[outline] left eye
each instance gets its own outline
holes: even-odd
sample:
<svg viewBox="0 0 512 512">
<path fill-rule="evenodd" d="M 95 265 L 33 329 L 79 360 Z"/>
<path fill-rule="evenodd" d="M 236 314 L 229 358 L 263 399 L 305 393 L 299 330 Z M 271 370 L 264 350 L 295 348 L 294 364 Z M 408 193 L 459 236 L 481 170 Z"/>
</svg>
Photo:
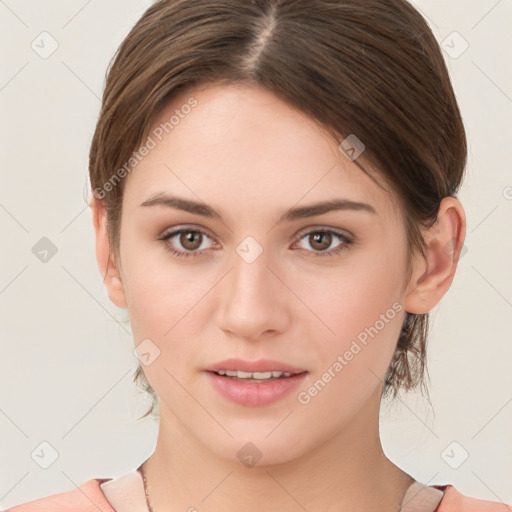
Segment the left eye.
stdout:
<svg viewBox="0 0 512 512">
<path fill-rule="evenodd" d="M 300 238 L 299 243 L 304 239 L 313 249 L 314 256 L 333 256 L 349 248 L 353 241 L 346 235 L 332 230 L 325 229 L 320 229 L 307 232 Z M 327 251 L 326 249 L 331 246 L 332 242 L 336 238 L 341 242 L 333 248 Z M 307 247 L 301 247 L 307 249 Z"/>
<path fill-rule="evenodd" d="M 182 229 L 171 232 L 166 235 L 161 239 L 164 244 L 165 249 L 178 258 L 201 256 L 201 251 L 212 246 L 204 246 L 205 238 L 211 239 L 207 233 L 199 229 L 183 228 Z M 305 249 L 309 252 L 313 253 L 313 256 L 333 256 L 349 248 L 353 241 L 345 234 L 335 231 L 327 229 L 318 229 L 307 232 L 300 237 L 299 241 L 292 245 L 300 245 L 304 239 L 313 249 L 312 251 L 302 245 L 300 248 Z M 179 243 L 185 250 L 180 250 L 175 248 L 176 242 L 170 243 L 176 236 Z M 336 238 L 340 241 L 334 248 L 327 250 Z"/>
</svg>

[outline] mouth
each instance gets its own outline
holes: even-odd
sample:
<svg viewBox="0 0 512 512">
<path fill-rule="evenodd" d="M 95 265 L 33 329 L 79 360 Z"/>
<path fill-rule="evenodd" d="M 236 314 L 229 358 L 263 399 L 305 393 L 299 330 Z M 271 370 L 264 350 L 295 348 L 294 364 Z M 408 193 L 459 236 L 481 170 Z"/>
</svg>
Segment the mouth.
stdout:
<svg viewBox="0 0 512 512">
<path fill-rule="evenodd" d="M 238 359 L 230 359 L 218 363 L 205 370 L 213 387 L 217 391 L 225 398 L 240 405 L 252 407 L 268 405 L 279 400 L 303 383 L 306 376 L 309 372 L 305 369 L 272 360 L 246 361 Z"/>
<path fill-rule="evenodd" d="M 294 373 L 295 372 L 287 372 L 276 370 L 261 372 L 249 372 L 238 370 L 219 370 L 211 372 L 219 376 L 244 382 L 269 382 L 289 378 L 303 373 L 307 373 L 306 371 Z"/>
<path fill-rule="evenodd" d="M 307 370 L 278 361 L 269 359 L 262 359 L 255 361 L 251 361 L 233 358 L 216 363 L 205 370 L 214 373 L 219 376 L 242 381 L 248 381 L 268 382 L 273 380 L 290 378 L 300 374 L 307 373 Z"/>
</svg>

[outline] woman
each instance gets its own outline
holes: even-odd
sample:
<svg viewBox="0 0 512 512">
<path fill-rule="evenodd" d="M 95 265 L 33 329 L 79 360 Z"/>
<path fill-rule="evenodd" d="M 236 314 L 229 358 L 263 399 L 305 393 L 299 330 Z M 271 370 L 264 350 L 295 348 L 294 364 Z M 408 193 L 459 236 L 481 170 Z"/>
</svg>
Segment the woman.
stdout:
<svg viewBox="0 0 512 512">
<path fill-rule="evenodd" d="M 10 508 L 12 512 L 39 510 L 146 510 L 150 512 L 258 510 L 450 511 L 511 511 L 508 505 L 466 497 L 450 484 L 426 486 L 388 460 L 379 439 L 379 409 L 383 397 L 423 387 L 429 314 L 451 286 L 466 231 L 465 211 L 456 197 L 466 165 L 466 138 L 459 110 L 438 44 L 421 15 L 404 0 L 161 0 L 147 10 L 122 44 L 109 71 L 101 110 L 90 152 L 91 199 L 98 262 L 111 302 L 128 311 L 140 364 L 135 378 L 155 397 L 151 412 L 159 415 L 159 433 L 155 452 L 134 471 L 114 479 L 91 479 L 75 489 Z"/>
</svg>

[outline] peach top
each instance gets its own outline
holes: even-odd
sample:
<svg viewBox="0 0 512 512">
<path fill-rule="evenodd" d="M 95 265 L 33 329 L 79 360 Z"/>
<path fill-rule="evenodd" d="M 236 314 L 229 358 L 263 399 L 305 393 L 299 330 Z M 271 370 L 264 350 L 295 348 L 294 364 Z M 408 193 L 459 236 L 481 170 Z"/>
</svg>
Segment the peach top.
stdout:
<svg viewBox="0 0 512 512">
<path fill-rule="evenodd" d="M 5 512 L 149 512 L 147 508 L 142 477 L 139 471 L 135 470 L 131 472 L 115 478 L 95 478 L 87 480 L 71 491 L 63 492 L 40 498 L 10 508 Z M 498 502 L 481 500 L 464 495 L 450 484 L 427 486 L 415 480 L 405 493 L 402 505 L 401 512 L 512 512 L 512 506 Z"/>
</svg>

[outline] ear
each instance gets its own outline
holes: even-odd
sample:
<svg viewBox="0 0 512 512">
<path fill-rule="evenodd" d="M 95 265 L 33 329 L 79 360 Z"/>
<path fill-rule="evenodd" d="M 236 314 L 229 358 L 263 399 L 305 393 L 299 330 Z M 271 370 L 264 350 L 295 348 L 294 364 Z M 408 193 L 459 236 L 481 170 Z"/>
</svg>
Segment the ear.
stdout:
<svg viewBox="0 0 512 512">
<path fill-rule="evenodd" d="M 99 199 L 93 194 L 90 205 L 92 212 L 93 223 L 95 232 L 96 246 L 96 255 L 97 263 L 109 296 L 112 302 L 120 308 L 127 308 L 126 298 L 122 284 L 121 276 L 119 272 L 113 255 L 109 253 L 109 244 L 107 228 L 107 219 L 106 212 L 103 200 Z"/>
<path fill-rule="evenodd" d="M 425 257 L 420 254 L 416 255 L 413 264 L 412 276 L 407 289 L 404 305 L 407 312 L 417 314 L 427 313 L 437 304 L 448 290 L 452 283 L 463 246 L 466 232 L 466 219 L 464 210 L 460 202 L 452 197 L 446 197 L 441 201 L 436 222 L 424 235 L 428 246 Z"/>
</svg>

